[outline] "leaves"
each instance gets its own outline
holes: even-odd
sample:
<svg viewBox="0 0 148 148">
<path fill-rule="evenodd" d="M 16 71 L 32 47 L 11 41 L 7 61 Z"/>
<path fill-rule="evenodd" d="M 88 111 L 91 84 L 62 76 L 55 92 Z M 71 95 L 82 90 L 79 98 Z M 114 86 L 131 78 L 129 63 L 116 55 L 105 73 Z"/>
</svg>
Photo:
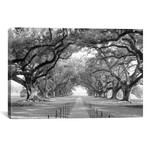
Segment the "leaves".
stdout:
<svg viewBox="0 0 148 148">
<path fill-rule="evenodd" d="M 87 29 L 53 28 L 10 28 L 8 31 L 8 45 L 9 79 L 15 80 L 19 82 L 25 86 L 30 82 L 35 85 L 40 85 L 40 87 L 44 88 L 43 90 L 49 89 L 53 91 L 59 91 L 58 93 L 65 88 L 68 93 L 75 85 L 81 85 L 85 87 L 90 91 L 95 91 L 99 93 L 101 91 L 105 91 L 109 87 L 114 87 L 113 83 L 114 84 L 121 84 L 118 86 L 124 85 L 126 81 L 128 85 L 136 83 L 143 75 L 143 30 L 127 29 Z M 71 59 L 71 54 L 81 51 L 88 53 L 80 58 Z M 20 74 L 24 76 L 23 82 L 16 77 Z M 94 55 L 92 57 L 86 56 L 90 54 Z"/>
</svg>

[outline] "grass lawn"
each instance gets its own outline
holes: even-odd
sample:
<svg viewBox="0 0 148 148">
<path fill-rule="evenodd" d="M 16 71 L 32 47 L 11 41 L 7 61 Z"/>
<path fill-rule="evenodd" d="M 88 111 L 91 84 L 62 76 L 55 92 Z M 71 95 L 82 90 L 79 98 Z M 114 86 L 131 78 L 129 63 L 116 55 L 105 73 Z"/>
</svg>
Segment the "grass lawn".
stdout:
<svg viewBox="0 0 148 148">
<path fill-rule="evenodd" d="M 18 98 L 13 98 L 10 104 L 9 103 L 11 114 L 11 118 L 66 118 L 69 114 L 71 110 L 75 103 L 76 99 L 76 97 L 75 97 L 69 96 L 71 97 L 60 97 L 54 98 L 54 100 L 53 101 L 39 102 L 24 102 L 23 99 L 18 100 Z"/>
<path fill-rule="evenodd" d="M 22 101 L 26 98 L 22 99 L 16 98 L 15 97 L 11 99 L 11 103 L 9 103 L 10 108 L 11 118 L 67 118 L 70 113 L 76 102 L 77 98 L 82 98 L 83 103 L 86 108 L 86 112 L 88 112 L 90 118 L 106 118 L 131 117 L 142 117 L 143 115 L 143 101 L 139 99 L 140 100 L 133 100 L 133 102 L 124 102 L 116 100 L 113 100 L 101 98 L 97 98 L 89 96 L 68 96 L 66 97 L 57 97 L 50 101 L 48 100 L 44 102 L 26 102 Z"/>
<path fill-rule="evenodd" d="M 87 96 L 83 97 L 82 96 L 84 105 L 88 107 L 88 112 L 90 117 L 93 118 L 97 118 L 104 117 L 102 118 L 117 117 L 142 117 L 143 115 L 143 101 L 141 100 L 133 100 L 133 102 L 124 102 L 116 100 L 112 100 L 101 98 L 96 98 Z"/>
</svg>

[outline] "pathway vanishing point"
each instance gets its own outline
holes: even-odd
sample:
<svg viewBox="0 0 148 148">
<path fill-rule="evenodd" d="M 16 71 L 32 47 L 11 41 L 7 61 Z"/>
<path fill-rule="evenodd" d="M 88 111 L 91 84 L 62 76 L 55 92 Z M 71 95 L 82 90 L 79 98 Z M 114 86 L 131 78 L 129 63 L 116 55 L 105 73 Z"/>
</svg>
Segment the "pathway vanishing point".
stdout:
<svg viewBox="0 0 148 148">
<path fill-rule="evenodd" d="M 69 116 L 67 117 L 70 118 L 90 118 L 87 111 L 87 107 L 85 107 L 82 101 L 82 98 L 77 98 L 76 103 L 71 112 Z"/>
</svg>

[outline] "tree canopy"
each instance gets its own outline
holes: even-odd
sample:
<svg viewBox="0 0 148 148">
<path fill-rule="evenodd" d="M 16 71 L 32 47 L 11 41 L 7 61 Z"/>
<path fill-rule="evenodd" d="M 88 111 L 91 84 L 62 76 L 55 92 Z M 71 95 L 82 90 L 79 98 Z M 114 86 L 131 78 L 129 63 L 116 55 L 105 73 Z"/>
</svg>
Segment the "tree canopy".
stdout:
<svg viewBox="0 0 148 148">
<path fill-rule="evenodd" d="M 16 81 L 25 87 L 27 92 L 27 99 L 33 98 L 32 97 L 33 92 L 39 92 L 41 96 L 47 98 L 50 96 L 62 96 L 71 94 L 72 90 L 76 85 L 80 85 L 86 88 L 89 95 L 105 97 L 108 91 L 112 90 L 112 98 L 116 98 L 118 91 L 122 89 L 123 95 L 123 100 L 128 100 L 131 89 L 142 80 L 143 76 L 143 30 L 137 29 L 71 29 L 61 28 L 57 29 L 45 28 L 11 28 L 8 32 L 9 36 L 8 45 L 8 79 Z M 91 57 L 83 56 L 80 58 L 72 58 L 72 54 L 79 51 L 82 50 L 92 55 Z"/>
</svg>

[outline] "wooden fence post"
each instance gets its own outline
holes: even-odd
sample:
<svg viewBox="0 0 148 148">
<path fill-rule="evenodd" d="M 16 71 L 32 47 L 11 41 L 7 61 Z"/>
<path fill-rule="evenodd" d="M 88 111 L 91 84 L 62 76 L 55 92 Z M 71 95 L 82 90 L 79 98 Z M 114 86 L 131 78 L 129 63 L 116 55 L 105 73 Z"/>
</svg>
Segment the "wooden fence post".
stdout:
<svg viewBox="0 0 148 148">
<path fill-rule="evenodd" d="M 101 111 L 101 117 L 103 117 L 103 111 Z"/>
<path fill-rule="evenodd" d="M 96 109 L 96 118 L 98 118 L 98 109 Z"/>
<path fill-rule="evenodd" d="M 56 119 L 58 117 L 57 110 L 56 111 Z"/>
<path fill-rule="evenodd" d="M 64 109 L 64 105 L 63 108 L 63 118 L 65 118 Z"/>
<path fill-rule="evenodd" d="M 66 105 L 65 103 L 65 105 L 65 116 L 67 119 L 67 115 L 66 108 L 67 110 Z"/>
<path fill-rule="evenodd" d="M 60 119 L 62 116 L 62 108 L 60 106 Z"/>
</svg>

